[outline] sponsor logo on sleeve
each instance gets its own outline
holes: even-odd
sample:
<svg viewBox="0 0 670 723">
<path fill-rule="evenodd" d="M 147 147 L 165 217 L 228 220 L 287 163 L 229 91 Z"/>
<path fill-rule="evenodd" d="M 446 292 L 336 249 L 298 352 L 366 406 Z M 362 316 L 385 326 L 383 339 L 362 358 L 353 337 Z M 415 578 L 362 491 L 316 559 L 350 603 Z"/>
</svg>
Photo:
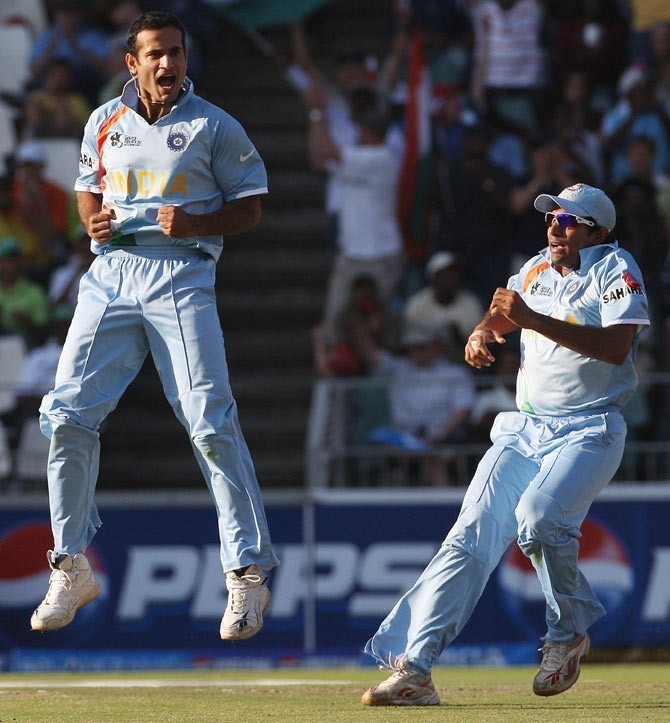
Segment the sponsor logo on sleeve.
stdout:
<svg viewBox="0 0 670 723">
<path fill-rule="evenodd" d="M 99 171 L 99 160 L 81 151 L 79 163 L 81 167 L 85 168 L 91 171 Z"/>
<path fill-rule="evenodd" d="M 622 279 L 623 283 L 616 286 L 606 291 L 602 296 L 602 302 L 605 304 L 613 303 L 631 295 L 640 295 L 644 296 L 644 290 L 642 284 L 633 278 L 629 272 L 622 272 Z"/>
</svg>

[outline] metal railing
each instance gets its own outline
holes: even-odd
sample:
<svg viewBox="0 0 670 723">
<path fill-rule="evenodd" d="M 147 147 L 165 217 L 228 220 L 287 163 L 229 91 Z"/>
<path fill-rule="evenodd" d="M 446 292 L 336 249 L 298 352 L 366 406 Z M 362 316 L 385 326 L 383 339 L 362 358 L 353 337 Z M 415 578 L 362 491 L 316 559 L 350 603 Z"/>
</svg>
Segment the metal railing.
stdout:
<svg viewBox="0 0 670 723">
<path fill-rule="evenodd" d="M 375 378 L 339 378 L 318 380 L 314 385 L 305 452 L 307 486 L 313 489 L 455 486 L 467 485 L 482 455 L 491 443 L 481 436 L 462 443 L 438 444 L 426 449 L 411 449 L 395 446 L 369 443 L 370 425 L 383 414 L 378 411 L 386 402 L 389 381 Z M 670 479 L 670 373 L 652 373 L 641 375 L 637 401 L 630 405 L 629 429 L 624 456 L 614 481 L 623 482 L 662 482 Z M 474 382 L 479 394 L 494 383 L 490 377 L 479 379 L 475 377 Z M 496 377 L 495 382 L 513 385 L 513 378 Z"/>
</svg>

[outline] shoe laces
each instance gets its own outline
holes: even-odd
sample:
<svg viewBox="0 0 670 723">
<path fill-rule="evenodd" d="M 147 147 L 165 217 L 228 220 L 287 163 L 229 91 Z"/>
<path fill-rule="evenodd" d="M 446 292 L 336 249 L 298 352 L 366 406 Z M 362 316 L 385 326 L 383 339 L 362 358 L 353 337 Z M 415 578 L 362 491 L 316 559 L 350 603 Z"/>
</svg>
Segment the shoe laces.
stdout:
<svg viewBox="0 0 670 723">
<path fill-rule="evenodd" d="M 57 600 L 58 594 L 62 591 L 69 591 L 72 589 L 74 582 L 74 571 L 71 578 L 65 571 L 56 568 L 52 572 L 49 579 L 49 586 L 45 597 L 45 601 L 47 604 L 51 604 Z"/>
<path fill-rule="evenodd" d="M 541 668 L 550 671 L 558 670 L 565 662 L 565 651 L 567 650 L 568 646 L 564 644 L 556 643 L 550 641 L 546 641 L 541 649 L 539 649 L 543 656 L 541 663 Z"/>
<path fill-rule="evenodd" d="M 388 672 L 389 671 L 398 672 L 405 671 L 409 671 L 407 655 L 406 652 L 398 656 L 393 656 L 390 652 L 387 659 L 378 666 L 379 670 Z"/>
<path fill-rule="evenodd" d="M 407 654 L 405 653 L 398 656 L 393 656 L 389 654 L 387 662 L 383 663 L 378 666 L 381 671 L 393 671 L 387 682 L 391 683 L 399 681 L 407 677 L 414 675 L 417 671 L 410 669 L 408 661 Z"/>
<path fill-rule="evenodd" d="M 250 588 L 241 581 L 245 581 L 257 587 L 264 580 L 261 575 L 252 573 L 239 576 L 234 573 L 230 573 L 229 578 L 232 582 L 229 591 L 229 606 L 231 611 L 235 614 L 242 614 L 245 610 L 248 595 Z"/>
<path fill-rule="evenodd" d="M 230 593 L 230 599 L 229 606 L 232 613 L 237 614 L 242 614 L 245 610 L 248 592 L 246 589 L 233 589 Z"/>
<path fill-rule="evenodd" d="M 398 682 L 415 674 L 415 671 L 408 669 L 402 668 L 394 671 L 392 675 L 388 679 L 386 683 L 390 685 Z"/>
</svg>

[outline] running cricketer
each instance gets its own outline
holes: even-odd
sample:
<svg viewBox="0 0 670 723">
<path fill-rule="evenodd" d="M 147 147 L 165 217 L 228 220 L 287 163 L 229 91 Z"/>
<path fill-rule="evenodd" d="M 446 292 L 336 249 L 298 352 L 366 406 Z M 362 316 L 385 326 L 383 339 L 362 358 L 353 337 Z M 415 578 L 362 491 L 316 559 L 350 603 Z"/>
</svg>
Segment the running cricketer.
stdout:
<svg viewBox="0 0 670 723">
<path fill-rule="evenodd" d="M 261 216 L 260 196 L 268 191 L 265 166 L 240 124 L 221 109 L 198 97 L 186 73 L 188 56 L 183 25 L 174 14 L 149 11 L 136 18 L 128 29 L 126 62 L 131 77 L 119 97 L 94 110 L 85 128 L 76 190 L 79 215 L 90 237 L 95 259 L 81 283 L 77 307 L 61 357 L 53 390 L 44 397 L 40 410 L 43 433 L 49 437 L 48 484 L 54 548 L 46 554 L 52 571 L 47 595 L 31 617 L 32 629 L 43 632 L 59 629 L 71 622 L 78 608 L 98 596 L 100 587 L 84 553 L 101 523 L 94 502 L 99 455 L 99 428 L 151 352 L 169 403 L 188 432 L 198 462 L 215 502 L 221 546 L 221 561 L 229 593 L 220 631 L 223 640 L 245 639 L 259 632 L 270 597 L 264 573 L 278 563 L 272 548 L 261 495 L 250 455 L 241 431 L 229 381 L 223 336 L 216 306 L 215 267 L 222 250 L 223 234 L 237 234 L 256 226 Z"/>
<path fill-rule="evenodd" d="M 546 631 L 539 670 L 532 683 L 535 694 L 546 697 L 568 690 L 578 680 L 581 658 L 589 652 L 588 628 L 605 613 L 577 564 L 581 526 L 595 497 L 615 474 L 623 455 L 626 427 L 621 411 L 638 386 L 634 361 L 640 330 L 649 324 L 645 292 L 638 264 L 609 236 L 617 220 L 614 205 L 602 190 L 579 183 L 563 190 L 558 196 L 539 195 L 534 207 L 545 214 L 548 247 L 529 260 L 505 287 L 496 289 L 484 319 L 474 329 L 465 347 L 465 360 L 477 369 L 496 361 L 488 345 L 504 342 L 504 335 L 521 328 L 521 360 L 517 383 L 517 411 L 499 413 L 491 430 L 492 446 L 483 457 L 466 492 L 459 517 L 437 553 L 412 588 L 398 602 L 366 646 L 366 652 L 393 672 L 387 680 L 363 693 L 364 705 L 432 705 L 440 703 L 430 672 L 445 647 L 456 638 L 472 614 L 490 575 L 514 539 L 536 569 L 546 601 Z"/>
</svg>

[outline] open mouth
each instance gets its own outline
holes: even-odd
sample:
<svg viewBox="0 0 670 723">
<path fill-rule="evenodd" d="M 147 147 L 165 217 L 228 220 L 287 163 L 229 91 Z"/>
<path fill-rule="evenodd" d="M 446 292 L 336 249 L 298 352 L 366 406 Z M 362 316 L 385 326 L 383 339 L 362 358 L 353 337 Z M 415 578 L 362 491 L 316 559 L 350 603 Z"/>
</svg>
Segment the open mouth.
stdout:
<svg viewBox="0 0 670 723">
<path fill-rule="evenodd" d="M 160 88 L 165 91 L 168 92 L 174 89 L 176 85 L 176 75 L 165 75 L 158 79 L 157 82 Z"/>
</svg>

